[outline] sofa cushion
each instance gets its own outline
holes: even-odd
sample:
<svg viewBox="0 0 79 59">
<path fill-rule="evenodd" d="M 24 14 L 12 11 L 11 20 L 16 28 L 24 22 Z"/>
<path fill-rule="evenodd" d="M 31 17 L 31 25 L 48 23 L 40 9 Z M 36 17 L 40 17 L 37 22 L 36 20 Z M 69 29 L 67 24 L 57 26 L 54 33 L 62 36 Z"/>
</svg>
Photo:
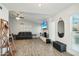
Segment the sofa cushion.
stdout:
<svg viewBox="0 0 79 59">
<path fill-rule="evenodd" d="M 30 32 L 19 32 L 16 38 L 19 39 L 32 39 L 32 33 Z"/>
</svg>

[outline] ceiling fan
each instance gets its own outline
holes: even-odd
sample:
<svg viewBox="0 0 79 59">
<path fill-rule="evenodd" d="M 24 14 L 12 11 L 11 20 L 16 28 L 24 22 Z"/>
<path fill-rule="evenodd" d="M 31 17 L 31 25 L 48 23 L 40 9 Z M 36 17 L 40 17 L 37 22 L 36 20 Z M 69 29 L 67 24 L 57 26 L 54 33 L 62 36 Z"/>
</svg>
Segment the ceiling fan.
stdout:
<svg viewBox="0 0 79 59">
<path fill-rule="evenodd" d="M 15 17 L 17 20 L 24 19 L 24 17 L 23 12 L 15 12 Z"/>
<path fill-rule="evenodd" d="M 19 14 L 17 14 L 16 18 L 17 20 L 24 19 L 24 16 L 22 16 Z"/>
</svg>

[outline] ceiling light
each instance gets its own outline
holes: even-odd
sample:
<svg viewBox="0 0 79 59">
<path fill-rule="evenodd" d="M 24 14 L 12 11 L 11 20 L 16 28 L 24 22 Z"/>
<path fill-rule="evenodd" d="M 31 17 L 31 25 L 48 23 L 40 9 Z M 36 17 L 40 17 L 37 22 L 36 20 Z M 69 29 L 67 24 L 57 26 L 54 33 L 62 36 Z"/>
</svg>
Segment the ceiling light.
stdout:
<svg viewBox="0 0 79 59">
<path fill-rule="evenodd" d="M 20 17 L 16 17 L 16 20 L 20 20 Z"/>
<path fill-rule="evenodd" d="M 41 5 L 43 4 L 38 4 L 39 7 L 43 6 Z"/>
</svg>

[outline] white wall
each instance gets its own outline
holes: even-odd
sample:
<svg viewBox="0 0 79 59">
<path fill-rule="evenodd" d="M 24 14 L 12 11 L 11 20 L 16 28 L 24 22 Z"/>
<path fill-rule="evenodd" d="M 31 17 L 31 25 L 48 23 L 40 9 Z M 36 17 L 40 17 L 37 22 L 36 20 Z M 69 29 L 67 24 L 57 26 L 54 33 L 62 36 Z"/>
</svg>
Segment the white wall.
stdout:
<svg viewBox="0 0 79 59">
<path fill-rule="evenodd" d="M 38 38 L 40 35 L 41 29 L 41 25 L 34 25 L 32 29 L 32 33 L 35 34 L 37 34 Z"/>
<path fill-rule="evenodd" d="M 24 31 L 28 32 L 29 31 L 33 33 L 34 34 L 39 34 L 41 30 L 41 26 L 37 24 L 33 23 L 35 22 L 30 22 L 26 20 L 26 21 L 22 19 L 21 20 L 23 21 L 18 21 L 15 19 L 10 18 L 9 23 L 10 21 L 10 26 L 12 33 L 17 34 L 19 32 L 24 32 Z M 25 24 L 20 24 L 23 23 Z"/>
<path fill-rule="evenodd" d="M 32 29 L 32 24 L 29 23 L 29 22 L 23 22 L 24 24 L 21 24 L 21 22 L 18 21 L 16 21 L 15 26 L 13 26 L 13 31 L 14 31 L 14 33 L 18 33 L 18 32 L 25 32 L 26 31 L 26 32 L 28 31 L 31 32 L 32 30 L 31 29 Z M 13 24 L 14 25 L 14 24 Z M 16 28 L 16 29 L 15 29 Z M 14 30 L 15 30 L 15 31 Z"/>
<path fill-rule="evenodd" d="M 9 20 L 9 16 L 8 9 L 6 9 L 6 7 L 1 4 L 0 5 L 2 8 L 2 10 L 0 10 L 0 18 L 8 21 Z"/>
<path fill-rule="evenodd" d="M 41 30 L 41 25 L 34 25 L 32 29 L 32 33 L 34 34 L 38 33 L 36 34 L 40 34 Z"/>
<path fill-rule="evenodd" d="M 71 52 L 72 48 L 72 34 L 71 36 L 72 32 L 72 24 L 70 18 L 70 17 L 76 13 L 78 13 L 79 11 L 79 4 L 75 4 L 70 7 L 59 13 L 55 16 L 53 17 L 55 24 L 55 37 L 56 35 L 55 40 L 65 43 L 67 46 L 67 51 L 74 54 L 75 55 L 76 54 L 77 56 L 76 52 L 72 53 L 74 52 Z M 58 22 L 60 19 L 59 20 L 60 16 L 62 18 L 65 24 L 65 36 L 63 38 L 59 38 L 58 35 L 58 29 L 57 25 L 58 27 Z M 52 25 L 51 28 L 50 26 L 51 30 L 53 29 Z M 53 32 L 52 31 L 52 33 L 53 33 Z M 52 37 L 53 37 L 53 36 L 52 35 Z"/>
<path fill-rule="evenodd" d="M 49 39 L 51 39 L 51 41 L 55 41 L 55 22 L 51 20 L 54 20 L 52 18 L 48 20 L 48 29 L 49 35 Z"/>
</svg>

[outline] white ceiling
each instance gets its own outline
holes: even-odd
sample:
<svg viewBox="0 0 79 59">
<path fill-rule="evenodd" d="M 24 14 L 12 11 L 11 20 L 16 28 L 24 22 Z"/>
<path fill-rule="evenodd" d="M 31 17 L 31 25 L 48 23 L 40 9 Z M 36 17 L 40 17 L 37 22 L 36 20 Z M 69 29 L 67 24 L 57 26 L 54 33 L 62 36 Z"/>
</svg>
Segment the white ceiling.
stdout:
<svg viewBox="0 0 79 59">
<path fill-rule="evenodd" d="M 30 20 L 30 21 L 39 22 L 41 20 L 47 19 L 48 17 L 56 15 L 58 13 L 61 11 L 69 7 L 69 6 L 71 6 L 72 4 L 69 3 L 43 3 L 41 4 L 41 7 L 38 6 L 38 3 L 4 3 L 3 5 L 5 5 L 9 9 L 10 13 L 10 15 L 13 14 L 16 11 L 17 12 L 19 11 L 22 12 L 23 15 L 24 17 L 24 19 Z M 13 18 L 15 18 L 15 16 L 14 15 L 12 15 Z M 10 17 L 11 17 L 11 16 Z"/>
</svg>

